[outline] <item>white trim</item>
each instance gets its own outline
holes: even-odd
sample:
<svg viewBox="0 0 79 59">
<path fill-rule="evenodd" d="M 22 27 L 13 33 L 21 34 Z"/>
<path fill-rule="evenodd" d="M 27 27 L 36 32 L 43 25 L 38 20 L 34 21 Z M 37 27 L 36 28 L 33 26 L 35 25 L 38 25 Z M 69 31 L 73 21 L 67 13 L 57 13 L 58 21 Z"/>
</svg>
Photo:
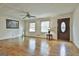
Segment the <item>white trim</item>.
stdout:
<svg viewBox="0 0 79 59">
<path fill-rule="evenodd" d="M 6 37 L 2 37 L 2 39 L 0 36 L 0 40 L 11 39 L 9 38 L 14 38 L 22 36 L 23 35 L 15 35 L 17 36 L 13 36 L 9 37 L 11 36 Z"/>
</svg>

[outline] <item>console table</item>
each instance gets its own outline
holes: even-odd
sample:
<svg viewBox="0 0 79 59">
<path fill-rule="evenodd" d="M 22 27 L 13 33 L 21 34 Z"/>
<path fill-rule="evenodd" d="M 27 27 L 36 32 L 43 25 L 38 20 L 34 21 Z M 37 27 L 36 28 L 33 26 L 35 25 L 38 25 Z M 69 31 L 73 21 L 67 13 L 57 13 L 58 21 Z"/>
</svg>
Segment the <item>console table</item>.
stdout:
<svg viewBox="0 0 79 59">
<path fill-rule="evenodd" d="M 53 35 L 49 33 L 45 35 L 47 36 L 46 37 L 48 40 L 52 40 L 53 39 Z"/>
</svg>

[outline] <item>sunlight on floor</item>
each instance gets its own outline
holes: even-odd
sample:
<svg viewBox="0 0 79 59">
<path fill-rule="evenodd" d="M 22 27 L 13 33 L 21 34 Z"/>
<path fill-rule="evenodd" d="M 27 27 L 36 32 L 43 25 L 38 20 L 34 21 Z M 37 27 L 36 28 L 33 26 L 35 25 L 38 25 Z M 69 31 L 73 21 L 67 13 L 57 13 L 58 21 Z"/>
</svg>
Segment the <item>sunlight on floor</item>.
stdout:
<svg viewBox="0 0 79 59">
<path fill-rule="evenodd" d="M 64 44 L 63 43 L 60 47 L 60 56 L 65 56 L 66 54 L 66 49 Z"/>
<path fill-rule="evenodd" d="M 33 38 L 29 40 L 29 50 L 32 55 L 34 54 L 36 45 L 36 42 Z"/>
<path fill-rule="evenodd" d="M 42 41 L 41 44 L 41 49 L 40 47 L 41 53 L 41 55 L 49 55 L 48 47 L 49 48 L 47 41 L 46 43 L 46 41 Z"/>
</svg>

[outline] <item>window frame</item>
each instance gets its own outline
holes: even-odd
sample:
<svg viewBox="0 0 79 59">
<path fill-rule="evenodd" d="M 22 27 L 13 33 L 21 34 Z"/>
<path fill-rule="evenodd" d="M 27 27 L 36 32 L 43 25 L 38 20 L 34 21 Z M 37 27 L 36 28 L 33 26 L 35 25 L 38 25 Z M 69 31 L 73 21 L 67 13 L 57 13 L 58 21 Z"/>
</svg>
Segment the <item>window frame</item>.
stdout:
<svg viewBox="0 0 79 59">
<path fill-rule="evenodd" d="M 40 32 L 43 33 L 48 33 L 46 32 L 42 32 L 42 25 L 41 27 L 42 23 L 43 22 L 47 22 L 48 21 L 49 23 L 49 27 L 47 28 L 50 28 L 50 22 L 51 21 L 47 20 L 44 20 L 40 22 Z"/>
<path fill-rule="evenodd" d="M 36 32 L 36 23 L 34 22 L 29 22 L 29 32 L 32 33 Z M 30 24 L 33 23 L 35 24 L 35 31 L 30 31 L 30 27 L 31 29 Z"/>
</svg>

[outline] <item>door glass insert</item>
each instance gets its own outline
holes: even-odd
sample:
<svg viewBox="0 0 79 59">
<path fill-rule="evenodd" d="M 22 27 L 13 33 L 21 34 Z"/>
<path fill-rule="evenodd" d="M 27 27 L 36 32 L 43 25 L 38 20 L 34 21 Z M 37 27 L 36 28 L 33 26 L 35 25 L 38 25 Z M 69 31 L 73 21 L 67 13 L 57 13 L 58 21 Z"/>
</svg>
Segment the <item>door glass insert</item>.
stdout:
<svg viewBox="0 0 79 59">
<path fill-rule="evenodd" d="M 65 32 L 66 30 L 66 24 L 67 23 L 63 22 L 61 24 L 61 32 Z"/>
</svg>

